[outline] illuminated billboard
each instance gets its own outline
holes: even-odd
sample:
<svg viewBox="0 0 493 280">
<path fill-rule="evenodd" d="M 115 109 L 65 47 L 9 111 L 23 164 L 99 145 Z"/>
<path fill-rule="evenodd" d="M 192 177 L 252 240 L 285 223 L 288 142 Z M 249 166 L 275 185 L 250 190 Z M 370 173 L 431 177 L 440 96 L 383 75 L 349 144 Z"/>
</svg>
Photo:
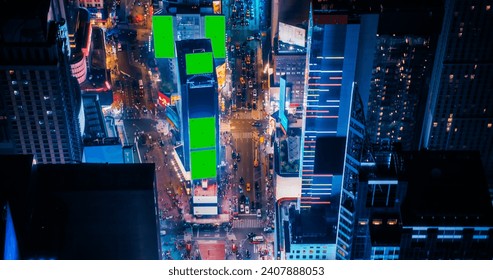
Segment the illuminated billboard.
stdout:
<svg viewBox="0 0 493 280">
<path fill-rule="evenodd" d="M 279 23 L 279 40 L 286 43 L 293 45 L 296 45 L 301 47 L 305 47 L 305 40 L 306 32 L 304 29 L 290 25 L 280 22 Z"/>
<path fill-rule="evenodd" d="M 214 206 L 205 206 L 201 207 L 193 207 L 193 214 L 198 216 L 205 215 L 218 215 L 218 208 Z"/>
<path fill-rule="evenodd" d="M 280 87 L 279 106 L 279 117 L 282 128 L 283 126 L 284 131 L 287 131 L 288 127 L 288 119 L 286 114 L 286 110 L 285 106 L 286 102 L 286 81 L 284 77 L 280 77 Z"/>
<path fill-rule="evenodd" d="M 222 14 L 217 16 L 205 16 L 205 37 L 211 40 L 212 47 L 215 58 L 225 58 L 226 54 L 225 39 L 226 34 L 225 31 L 225 18 Z"/>
<path fill-rule="evenodd" d="M 191 151 L 191 176 L 192 180 L 214 178 L 216 178 L 217 174 L 216 161 L 217 163 L 216 154 L 216 149 L 207 150 Z"/>
<path fill-rule="evenodd" d="M 160 15 L 158 16 L 153 16 L 152 20 L 153 24 L 154 50 L 156 58 L 171 58 L 175 57 L 175 53 L 173 25 L 173 16 L 164 16 Z"/>
<path fill-rule="evenodd" d="M 213 3 L 213 8 L 214 14 L 220 14 L 222 13 L 221 2 L 221 1 L 214 0 Z"/>
<path fill-rule="evenodd" d="M 216 72 L 218 84 L 218 88 L 220 89 L 224 87 L 225 86 L 226 78 L 226 63 L 223 63 L 223 64 L 217 67 L 216 68 Z"/>
<path fill-rule="evenodd" d="M 200 53 L 194 53 L 186 54 L 185 57 L 186 71 L 187 75 L 193 75 L 200 74 L 213 73 L 213 58 L 212 53 L 208 52 L 204 52 Z"/>
<path fill-rule="evenodd" d="M 215 117 L 211 117 L 207 118 L 198 118 L 189 120 L 190 138 L 190 149 L 209 148 L 213 148 L 216 146 L 215 142 L 216 136 L 215 121 Z"/>
</svg>

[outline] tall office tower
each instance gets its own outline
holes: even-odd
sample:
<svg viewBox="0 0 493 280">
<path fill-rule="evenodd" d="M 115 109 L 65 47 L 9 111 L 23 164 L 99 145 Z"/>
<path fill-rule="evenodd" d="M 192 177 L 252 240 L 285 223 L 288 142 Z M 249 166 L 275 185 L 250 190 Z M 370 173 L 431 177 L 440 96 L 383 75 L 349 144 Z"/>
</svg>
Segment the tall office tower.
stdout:
<svg viewBox="0 0 493 280">
<path fill-rule="evenodd" d="M 425 114 L 420 146 L 427 149 L 436 150 L 479 150 L 488 180 L 490 189 L 493 189 L 493 98 L 492 92 L 493 86 L 493 40 L 491 35 L 493 31 L 493 3 L 489 1 L 452 1 L 446 1 L 444 19 L 435 57 L 435 61 Z"/>
<path fill-rule="evenodd" d="M 177 61 L 179 72 L 179 90 L 181 98 L 177 106 L 180 117 L 180 127 L 182 158 L 182 163 L 186 172 L 185 175 L 186 179 L 191 181 L 193 188 L 193 214 L 198 216 L 219 214 L 217 207 L 218 197 L 217 170 L 219 163 L 219 125 L 217 80 L 214 69 L 213 48 L 209 39 L 197 39 L 176 41 Z"/>
<path fill-rule="evenodd" d="M 158 260 L 161 256 L 161 248 L 159 240 L 159 224 L 156 193 L 154 164 L 33 164 L 32 155 L 0 155 L 0 162 L 4 168 L 0 169 L 0 174 L 3 179 L 0 189 L 0 206 L 4 207 L 6 202 L 10 209 L 10 221 L 4 226 L 8 231 L 2 240 L 7 250 L 0 252 L 0 257 L 20 259 L 121 260 Z M 3 218 L 0 222 L 0 230 L 2 230 Z"/>
<path fill-rule="evenodd" d="M 364 122 L 361 100 L 355 83 L 358 61 L 358 48 L 365 43 L 365 38 L 360 39 L 360 33 L 371 32 L 361 25 L 360 17 L 345 10 L 334 13 L 330 6 L 313 0 L 309 17 L 305 93 L 303 105 L 303 115 L 300 174 L 301 178 L 301 195 L 299 203 L 300 212 L 310 212 L 315 204 L 313 211 L 325 212 L 323 220 L 316 222 L 328 225 L 330 238 L 324 239 L 324 244 L 327 248 L 326 259 L 333 259 L 348 256 L 349 244 L 343 244 L 343 240 L 350 239 L 350 226 L 342 229 L 341 225 L 346 218 L 339 218 L 341 201 L 349 207 L 352 194 L 347 189 L 356 178 L 363 138 Z M 357 107 L 359 112 L 352 115 L 352 109 L 355 113 Z M 309 247 L 314 244 L 304 244 Z"/>
<path fill-rule="evenodd" d="M 161 73 L 171 68 L 171 75 L 178 88 L 177 92 L 172 94 L 172 100 L 176 100 L 175 106 L 168 106 L 166 112 L 177 131 L 178 143 L 175 153 L 179 159 L 178 164 L 187 182 L 192 185 L 193 207 L 193 213 L 195 217 L 219 214 L 217 206 L 218 198 L 217 169 L 219 162 L 219 146 L 218 81 L 224 80 L 224 76 L 218 76 L 217 68 L 225 67 L 226 47 L 225 19 L 224 15 L 215 15 L 207 1 L 200 1 L 200 6 L 176 5 L 169 3 L 168 8 L 156 12 L 153 17 L 153 31 L 154 51 Z"/>
<path fill-rule="evenodd" d="M 379 16 L 379 22 L 373 57 L 373 70 L 369 92 L 367 122 L 368 134 L 372 143 L 379 143 L 383 141 L 400 142 L 404 150 L 417 149 L 421 128 L 422 113 L 428 90 L 433 66 L 433 60 L 443 15 L 443 4 L 439 1 L 416 1 L 412 2 L 400 1 L 398 10 L 385 6 Z M 417 17 L 420 21 L 414 21 Z"/>
<path fill-rule="evenodd" d="M 402 230 L 399 259 L 493 259 L 493 208 L 489 199 L 484 170 L 478 152 L 454 151 L 419 151 L 404 154 L 405 179 L 407 183 L 407 192 L 401 208 Z"/>
<path fill-rule="evenodd" d="M 305 1 L 284 0 L 282 1 L 273 1 L 273 10 L 276 14 L 271 18 L 273 28 L 272 33 L 273 39 L 273 63 L 274 73 L 273 77 L 275 86 L 280 83 L 280 79 L 283 75 L 291 90 L 287 100 L 289 103 L 289 107 L 301 113 L 302 109 L 304 94 L 306 51 L 306 36 L 308 24 L 309 6 L 309 1 Z"/>
<path fill-rule="evenodd" d="M 416 120 L 420 98 L 426 92 L 425 88 L 429 80 L 428 74 L 432 64 L 427 62 L 432 60 L 432 52 L 429 52 L 429 44 L 426 38 L 415 36 L 403 36 L 395 37 L 391 35 L 380 35 L 377 40 L 377 49 L 375 57 L 374 72 L 372 80 L 368 119 L 368 133 L 373 143 L 379 143 L 383 140 L 388 140 L 392 142 L 402 142 L 405 149 L 409 150 L 416 141 L 412 141 L 415 134 Z"/>
<path fill-rule="evenodd" d="M 363 260 L 379 258 L 384 259 L 398 259 L 399 255 L 398 250 L 400 242 L 400 236 L 399 234 L 401 222 L 399 217 L 400 209 L 406 188 L 406 184 L 400 181 L 401 169 L 401 159 L 400 148 L 390 145 L 390 141 L 384 141 L 384 143 L 378 144 L 366 143 L 358 176 L 359 180 L 357 187 L 354 216 L 354 231 L 350 259 Z"/>
<path fill-rule="evenodd" d="M 30 1 L 31 3 L 19 2 L 15 8 L 1 19 L 0 64 L 0 87 L 1 91 L 0 108 L 0 118 L 2 122 L 2 146 L 11 152 L 21 154 L 34 154 L 36 162 L 45 163 L 65 163 L 80 161 L 81 157 L 81 128 L 78 120 L 83 113 L 81 109 L 81 99 L 77 81 L 71 75 L 68 57 L 69 49 L 67 36 L 63 27 L 66 23 L 61 19 L 57 21 L 49 20 L 54 12 L 54 6 L 50 6 L 50 1 Z M 28 11 L 21 5 L 32 5 Z"/>
<path fill-rule="evenodd" d="M 70 59 L 72 74 L 81 85 L 86 80 L 87 76 L 87 58 L 89 54 L 89 50 L 91 41 L 91 33 L 92 29 L 90 25 L 90 15 L 87 9 L 78 7 L 78 5 L 71 0 L 67 5 L 67 16 L 68 34 L 70 42 L 71 53 L 70 54 Z"/>
</svg>

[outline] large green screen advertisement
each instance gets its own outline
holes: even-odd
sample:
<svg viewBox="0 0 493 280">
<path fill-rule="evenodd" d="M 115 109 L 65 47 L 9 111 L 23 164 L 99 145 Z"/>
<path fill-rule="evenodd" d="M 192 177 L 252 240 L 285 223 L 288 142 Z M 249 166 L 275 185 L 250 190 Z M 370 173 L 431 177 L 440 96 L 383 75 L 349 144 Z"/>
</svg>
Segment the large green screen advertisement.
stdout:
<svg viewBox="0 0 493 280">
<path fill-rule="evenodd" d="M 192 180 L 203 179 L 216 178 L 217 174 L 216 159 L 216 152 L 217 151 L 214 149 L 209 150 L 191 151 L 191 174 Z"/>
<path fill-rule="evenodd" d="M 201 53 L 193 53 L 185 55 L 186 71 L 187 75 L 203 74 L 208 73 L 213 73 L 213 58 L 212 53 L 208 52 L 203 52 Z"/>
<path fill-rule="evenodd" d="M 205 37 L 211 40 L 212 47 L 215 58 L 225 58 L 226 54 L 225 47 L 225 17 L 221 15 L 222 16 L 205 16 Z"/>
<path fill-rule="evenodd" d="M 172 16 L 167 16 L 160 15 L 156 16 L 153 16 L 153 28 L 154 46 L 155 58 L 175 58 L 175 46 L 173 28 L 173 20 Z"/>
<path fill-rule="evenodd" d="M 215 121 L 215 117 L 211 117 L 207 118 L 201 118 L 189 119 L 190 135 L 190 149 L 209 148 L 215 148 L 216 144 L 215 142 L 216 134 Z"/>
</svg>

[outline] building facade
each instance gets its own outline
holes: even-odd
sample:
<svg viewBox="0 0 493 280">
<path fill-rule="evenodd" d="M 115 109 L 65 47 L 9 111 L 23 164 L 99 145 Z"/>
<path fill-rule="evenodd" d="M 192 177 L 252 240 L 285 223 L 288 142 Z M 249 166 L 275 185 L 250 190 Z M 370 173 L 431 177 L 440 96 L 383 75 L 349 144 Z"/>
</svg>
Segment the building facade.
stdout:
<svg viewBox="0 0 493 280">
<path fill-rule="evenodd" d="M 49 1 L 42 1 L 37 11 L 38 17 L 34 15 L 29 19 L 22 19 L 26 22 L 20 27 L 15 22 L 16 18 L 14 14 L 5 24 L 13 28 L 3 28 L 3 40 L 0 44 L 0 70 L 3 74 L 0 77 L 1 96 L 0 111 L 2 122 L 2 146 L 10 148 L 10 152 L 21 154 L 34 154 L 36 162 L 45 163 L 65 163 L 81 161 L 82 151 L 80 118 L 83 118 L 82 102 L 77 81 L 72 76 L 68 57 L 69 49 L 67 35 L 63 28 L 64 22 L 56 21 L 48 21 L 48 9 L 52 8 Z"/>
<path fill-rule="evenodd" d="M 493 3 L 489 1 L 446 1 L 444 19 L 435 57 L 432 80 L 427 101 L 420 147 L 435 150 L 479 150 L 491 189 L 493 185 L 493 123 L 493 96 L 491 92 L 493 85 L 493 67 L 491 63 L 493 59 L 493 39 L 490 34 L 493 30 Z"/>
</svg>

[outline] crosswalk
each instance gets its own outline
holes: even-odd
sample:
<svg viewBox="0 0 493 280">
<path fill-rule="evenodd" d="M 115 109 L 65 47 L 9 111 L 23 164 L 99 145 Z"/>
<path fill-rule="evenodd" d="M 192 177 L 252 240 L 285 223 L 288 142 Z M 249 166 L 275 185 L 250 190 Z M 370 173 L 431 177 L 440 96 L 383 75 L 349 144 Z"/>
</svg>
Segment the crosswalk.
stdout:
<svg viewBox="0 0 493 280">
<path fill-rule="evenodd" d="M 240 219 L 238 220 L 233 220 L 233 228 L 263 228 L 263 225 L 261 220 L 257 219 Z"/>
</svg>

